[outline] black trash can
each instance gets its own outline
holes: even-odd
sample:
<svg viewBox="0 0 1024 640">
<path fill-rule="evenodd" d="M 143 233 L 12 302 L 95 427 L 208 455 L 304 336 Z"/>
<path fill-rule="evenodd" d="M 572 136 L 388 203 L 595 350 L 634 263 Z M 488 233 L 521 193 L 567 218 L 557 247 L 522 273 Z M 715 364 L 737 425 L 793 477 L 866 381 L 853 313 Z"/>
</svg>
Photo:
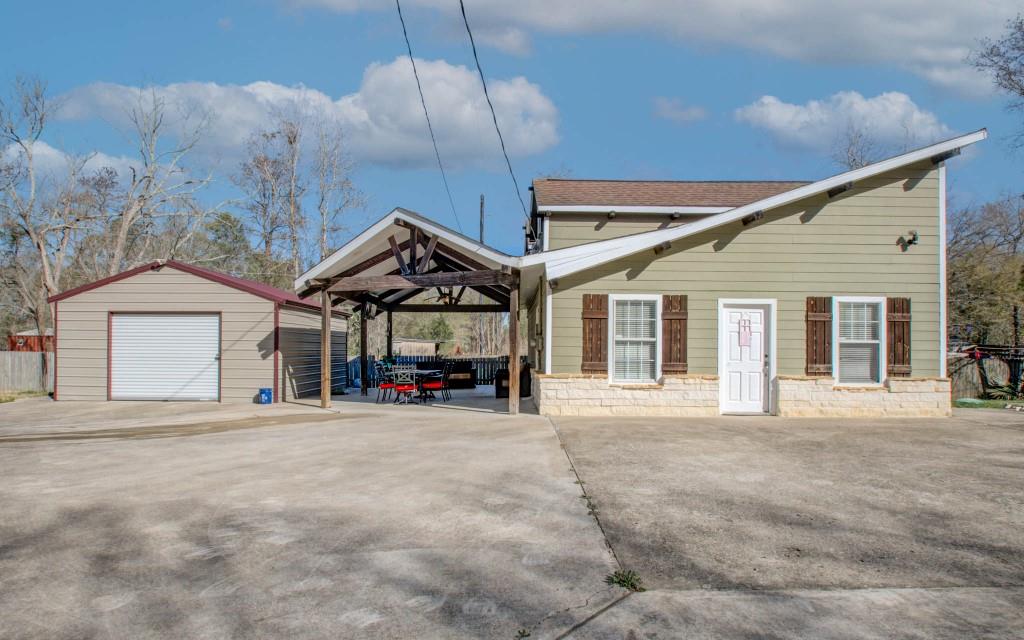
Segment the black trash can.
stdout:
<svg viewBox="0 0 1024 640">
<path fill-rule="evenodd" d="M 501 368 L 495 371 L 494 380 L 496 398 L 507 398 L 509 395 L 509 370 L 506 368 Z M 530 364 L 524 364 L 520 371 L 520 379 L 519 392 L 520 398 L 530 397 L 532 392 L 531 385 Z"/>
</svg>

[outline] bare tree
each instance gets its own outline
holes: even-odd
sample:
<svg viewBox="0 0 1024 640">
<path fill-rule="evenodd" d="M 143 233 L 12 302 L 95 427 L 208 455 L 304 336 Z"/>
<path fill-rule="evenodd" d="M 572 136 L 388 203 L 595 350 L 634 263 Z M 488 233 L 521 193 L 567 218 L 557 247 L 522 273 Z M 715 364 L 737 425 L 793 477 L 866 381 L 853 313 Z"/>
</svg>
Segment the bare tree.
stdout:
<svg viewBox="0 0 1024 640">
<path fill-rule="evenodd" d="M 977 342 L 1010 343 L 1016 333 L 1014 311 L 1024 305 L 1024 204 L 1021 197 L 1017 196 L 958 211 L 951 218 L 949 228 L 948 263 L 949 275 L 949 313 L 950 335 Z"/>
<path fill-rule="evenodd" d="M 296 278 L 303 272 L 302 247 L 302 233 L 306 225 L 302 210 L 302 202 L 305 192 L 304 182 L 301 175 L 301 148 L 303 133 L 303 122 L 298 118 L 281 121 L 280 134 L 284 143 L 284 152 L 283 156 L 287 178 L 286 204 L 287 208 L 285 217 L 289 237 L 292 277 Z"/>
<path fill-rule="evenodd" d="M 877 161 L 883 154 L 880 146 L 865 127 L 850 121 L 842 132 L 838 135 L 833 143 L 831 155 L 833 161 L 839 166 L 847 170 L 857 169 Z"/>
<path fill-rule="evenodd" d="M 137 147 L 138 166 L 131 166 L 129 177 L 117 197 L 111 200 L 117 205 L 111 212 L 111 232 L 107 270 L 110 275 L 150 259 L 153 240 L 159 238 L 166 240 L 167 225 L 159 223 L 177 219 L 169 224 L 181 231 L 172 246 L 162 248 L 173 254 L 176 246 L 187 239 L 201 221 L 205 212 L 195 201 L 195 194 L 210 182 L 210 176 L 194 177 L 182 164 L 198 142 L 205 126 L 205 117 L 194 126 L 185 128 L 170 145 L 164 145 L 166 105 L 154 92 L 140 93 L 139 99 L 129 112 Z M 190 119 L 187 113 L 182 115 L 186 125 Z"/>
<path fill-rule="evenodd" d="M 334 236 L 344 228 L 341 218 L 345 211 L 361 206 L 363 202 L 362 195 L 353 184 L 351 177 L 354 166 L 345 149 L 343 130 L 323 115 L 315 123 L 316 145 L 314 164 L 314 171 L 316 178 L 316 198 L 319 227 L 318 246 L 320 260 L 324 259 L 334 248 Z"/>
<path fill-rule="evenodd" d="M 1002 38 L 995 40 L 986 38 L 979 41 L 979 47 L 969 58 L 976 68 L 991 75 L 993 82 L 998 90 L 1010 96 L 1009 110 L 1024 114 L 1024 14 L 1020 14 L 1007 22 L 1006 31 Z M 1015 142 L 1016 146 L 1024 146 L 1024 127 L 1016 133 Z"/>
<path fill-rule="evenodd" d="M 301 147 L 303 134 L 302 121 L 297 118 L 280 119 L 275 129 L 254 133 L 247 146 L 247 155 L 233 181 L 244 192 L 244 207 L 250 214 L 261 242 L 266 268 L 275 262 L 277 245 L 283 235 L 287 243 L 287 259 L 291 276 L 296 277 L 301 273 L 303 260 L 302 235 L 305 225 L 302 203 L 306 191 L 303 173 Z"/>
<path fill-rule="evenodd" d="M 46 298 L 59 292 L 63 269 L 76 240 L 95 219 L 84 212 L 84 196 L 79 182 L 88 158 L 67 157 L 66 168 L 48 173 L 40 169 L 37 153 L 37 145 L 56 106 L 47 96 L 45 84 L 38 80 L 17 79 L 10 100 L 0 100 L 0 138 L 6 143 L 0 151 L 0 157 L 8 156 L 3 194 L 0 200 L 0 222 L 3 228 L 6 259 L 5 282 L 16 289 L 24 309 L 41 333 L 50 324 L 50 315 Z"/>
<path fill-rule="evenodd" d="M 245 159 L 240 166 L 239 172 L 231 178 L 244 195 L 243 205 L 255 227 L 264 259 L 268 261 L 273 258 L 279 234 L 283 232 L 286 226 L 282 214 L 283 208 L 281 202 L 286 173 L 284 163 L 277 148 L 278 131 L 262 131 L 253 134 L 247 143 Z"/>
</svg>

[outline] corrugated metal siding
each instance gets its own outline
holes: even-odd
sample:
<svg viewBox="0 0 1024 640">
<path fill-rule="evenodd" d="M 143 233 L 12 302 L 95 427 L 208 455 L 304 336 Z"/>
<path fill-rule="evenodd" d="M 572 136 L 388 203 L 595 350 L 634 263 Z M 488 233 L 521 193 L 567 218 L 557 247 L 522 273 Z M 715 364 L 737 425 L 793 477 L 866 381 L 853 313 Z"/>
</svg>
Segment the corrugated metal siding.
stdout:
<svg viewBox="0 0 1024 640">
<path fill-rule="evenodd" d="M 167 268 L 158 271 L 148 271 L 60 301 L 58 341 L 58 392 L 60 400 L 105 400 L 107 396 L 107 320 L 110 311 L 222 312 L 223 316 L 222 337 L 222 400 L 228 402 L 251 402 L 260 387 L 272 387 L 273 373 L 273 302 L 187 273 Z"/>
<path fill-rule="evenodd" d="M 282 306 L 279 319 L 280 333 L 279 345 L 282 388 L 281 396 L 284 401 L 320 395 L 320 352 L 321 318 L 318 312 L 309 312 Z M 337 393 L 344 389 L 347 383 L 347 320 L 335 317 L 332 322 L 331 363 L 332 389 Z"/>
<path fill-rule="evenodd" d="M 111 400 L 217 400 L 219 395 L 220 316 L 216 314 L 148 314 L 112 314 L 110 326 L 111 344 L 110 359 Z"/>
<path fill-rule="evenodd" d="M 555 373 L 579 372 L 581 363 L 582 297 L 584 293 L 676 293 L 689 295 L 689 372 L 717 374 L 717 302 L 719 298 L 778 298 L 778 374 L 803 375 L 805 362 L 805 298 L 810 295 L 877 295 L 910 297 L 913 305 L 912 364 L 913 376 L 936 376 L 939 371 L 938 172 L 929 162 L 859 182 L 852 190 L 830 202 L 823 196 L 768 212 L 763 222 L 745 229 L 739 222 L 674 243 L 673 247 L 657 258 L 651 250 L 560 280 L 553 296 L 552 368 Z M 920 242 L 904 253 L 895 242 L 913 228 L 920 234 Z"/>
</svg>

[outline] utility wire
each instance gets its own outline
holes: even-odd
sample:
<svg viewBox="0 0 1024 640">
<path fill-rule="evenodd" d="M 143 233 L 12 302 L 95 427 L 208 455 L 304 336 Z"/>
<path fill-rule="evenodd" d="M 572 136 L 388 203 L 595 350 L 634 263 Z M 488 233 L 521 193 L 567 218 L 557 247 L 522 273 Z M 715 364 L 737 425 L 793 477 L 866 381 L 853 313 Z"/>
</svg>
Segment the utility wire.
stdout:
<svg viewBox="0 0 1024 640">
<path fill-rule="evenodd" d="M 461 222 L 458 216 L 448 182 L 429 115 L 415 61 L 400 4 L 400 0 L 395 0 L 398 14 L 400 20 L 409 58 L 411 63 L 425 117 L 438 165 L 453 215 L 460 232 L 462 232 Z"/>
<path fill-rule="evenodd" d="M 472 32 L 468 20 L 465 7 L 463 0 L 459 0 L 462 16 L 469 38 L 475 63 L 482 83 L 485 97 L 491 113 L 495 129 L 497 133 L 503 154 L 518 198 L 522 208 L 523 214 L 527 222 L 527 229 L 530 229 L 530 218 L 508 155 L 501 131 L 498 124 L 494 108 L 488 90 L 486 82 L 479 59 Z"/>
</svg>

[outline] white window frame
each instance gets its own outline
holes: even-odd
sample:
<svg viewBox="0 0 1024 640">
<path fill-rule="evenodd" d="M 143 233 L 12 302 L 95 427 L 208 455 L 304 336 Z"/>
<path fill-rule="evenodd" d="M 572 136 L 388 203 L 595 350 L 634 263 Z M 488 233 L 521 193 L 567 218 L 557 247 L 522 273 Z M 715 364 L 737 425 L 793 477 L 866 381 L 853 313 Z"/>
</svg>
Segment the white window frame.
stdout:
<svg viewBox="0 0 1024 640">
<path fill-rule="evenodd" d="M 607 359 L 608 365 L 608 383 L 621 385 L 632 384 L 658 384 L 662 377 L 662 296 L 658 294 L 609 294 Z M 656 306 L 655 361 L 655 377 L 651 380 L 620 380 L 615 378 L 615 309 L 617 301 L 655 301 Z"/>
<path fill-rule="evenodd" d="M 832 350 L 833 378 L 836 386 L 849 387 L 881 387 L 885 384 L 887 369 L 887 298 L 883 296 L 834 296 L 832 310 Z M 840 383 L 839 337 L 840 329 L 840 322 L 839 307 L 840 303 L 873 303 L 879 305 L 879 333 L 878 382 L 870 383 Z"/>
</svg>

